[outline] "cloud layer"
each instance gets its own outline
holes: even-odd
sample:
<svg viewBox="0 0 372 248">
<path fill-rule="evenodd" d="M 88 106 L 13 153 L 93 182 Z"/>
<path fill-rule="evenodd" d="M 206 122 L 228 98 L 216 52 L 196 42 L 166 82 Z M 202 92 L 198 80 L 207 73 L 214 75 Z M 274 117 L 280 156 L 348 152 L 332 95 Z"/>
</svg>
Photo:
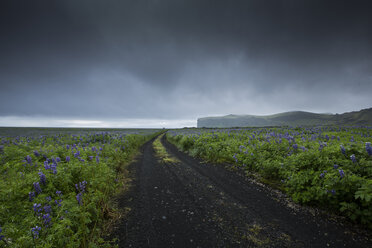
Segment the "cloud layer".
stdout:
<svg viewBox="0 0 372 248">
<path fill-rule="evenodd" d="M 330 1 L 317 0 L 297 1 L 293 0 L 279 1 L 162 0 L 92 1 L 9 1 L 0 2 L 0 118 L 8 116 L 25 117 L 41 116 L 50 118 L 107 119 L 145 119 L 182 120 L 217 114 L 267 114 L 284 111 L 301 110 L 320 112 L 342 112 L 371 107 L 372 82 L 372 19 L 369 11 L 372 5 L 369 1 Z"/>
</svg>

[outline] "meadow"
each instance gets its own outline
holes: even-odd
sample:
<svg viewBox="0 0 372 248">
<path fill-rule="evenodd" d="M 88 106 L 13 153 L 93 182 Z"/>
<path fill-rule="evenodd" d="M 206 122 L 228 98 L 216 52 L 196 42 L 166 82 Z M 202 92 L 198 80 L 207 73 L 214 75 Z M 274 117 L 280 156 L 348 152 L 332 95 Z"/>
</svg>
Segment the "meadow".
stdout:
<svg viewBox="0 0 372 248">
<path fill-rule="evenodd" d="M 113 196 L 119 192 L 124 190 L 128 179 L 127 166 L 144 143 L 164 131 L 163 130 L 141 129 L 68 129 L 46 128 L 0 128 L 0 247 L 111 247 L 112 243 L 104 240 L 104 235 L 108 233 L 107 224 L 120 215 L 112 202 Z M 296 202 L 321 208 L 345 216 L 352 221 L 372 229 L 372 127 L 341 127 L 331 126 L 329 127 L 206 129 L 176 129 L 167 132 L 167 139 L 181 150 L 210 162 L 223 164 L 233 170 L 237 170 L 283 191 Z M 159 138 L 153 143 L 157 154 L 164 154 Z"/>
<path fill-rule="evenodd" d="M 167 133 L 167 138 L 181 150 L 210 162 L 224 163 L 228 167 L 241 171 L 283 191 L 296 202 L 322 208 L 332 212 L 346 216 L 350 220 L 372 228 L 372 127 L 344 127 L 328 126 L 330 127 L 263 128 L 213 129 L 194 129 L 172 130 Z"/>
<path fill-rule="evenodd" d="M 156 136 L 159 130 L 143 129 L 114 129 L 110 130 L 88 129 L 20 128 L 0 128 L 0 247 L 93 247 L 110 246 L 103 239 L 105 221 L 115 216 L 115 210 L 110 203 L 111 198 L 125 186 L 126 174 L 122 172 L 144 142 Z"/>
</svg>

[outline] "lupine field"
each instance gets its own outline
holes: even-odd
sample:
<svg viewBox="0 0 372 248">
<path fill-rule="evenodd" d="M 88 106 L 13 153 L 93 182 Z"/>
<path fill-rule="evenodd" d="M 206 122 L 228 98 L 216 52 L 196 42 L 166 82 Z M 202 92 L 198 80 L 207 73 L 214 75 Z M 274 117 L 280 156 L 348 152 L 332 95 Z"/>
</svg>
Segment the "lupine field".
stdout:
<svg viewBox="0 0 372 248">
<path fill-rule="evenodd" d="M 194 156 L 213 162 L 221 162 L 254 176 L 286 192 L 295 202 L 320 207 L 329 211 L 346 216 L 350 220 L 372 228 L 372 127 L 314 127 L 312 128 L 252 128 L 230 129 L 197 129 L 175 130 L 167 132 L 167 138 L 180 149 Z"/>
<path fill-rule="evenodd" d="M 160 130 L 112 130 L 108 131 L 68 129 L 34 129 L 0 128 L 0 247 L 88 247 L 103 246 L 102 231 L 103 221 L 108 218 L 112 211 L 108 203 L 110 199 L 119 189 L 125 179 L 122 172 L 125 166 L 143 143 L 153 137 Z"/>
</svg>

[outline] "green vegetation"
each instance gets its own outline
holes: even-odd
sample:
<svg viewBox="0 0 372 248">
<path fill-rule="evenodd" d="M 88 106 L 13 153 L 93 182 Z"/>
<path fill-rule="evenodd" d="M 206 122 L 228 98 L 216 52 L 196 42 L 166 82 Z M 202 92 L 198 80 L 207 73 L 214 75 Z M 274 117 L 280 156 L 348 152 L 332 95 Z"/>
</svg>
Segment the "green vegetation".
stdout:
<svg viewBox="0 0 372 248">
<path fill-rule="evenodd" d="M 289 112 L 266 116 L 244 115 L 231 115 L 220 117 L 207 117 L 198 119 L 198 128 L 207 127 L 211 128 L 246 127 L 283 126 L 303 126 L 326 125 L 372 125 L 372 108 L 359 111 L 341 114 L 319 114 L 301 111 Z"/>
<path fill-rule="evenodd" d="M 322 207 L 342 214 L 353 220 L 368 226 L 372 228 L 372 128 L 312 127 L 314 128 L 255 128 L 233 129 L 209 129 L 169 131 L 167 135 L 168 139 L 182 150 L 211 162 L 224 162 L 230 164 L 232 168 L 239 169 L 249 174 L 258 174 L 261 179 L 274 185 L 283 190 L 297 202 Z"/>
<path fill-rule="evenodd" d="M 157 137 L 153 143 L 153 147 L 155 151 L 157 157 L 164 163 L 178 163 L 179 161 L 178 159 L 172 156 L 167 152 L 165 148 L 160 141 L 164 134 L 163 134 L 158 137 Z"/>
<path fill-rule="evenodd" d="M 94 132 L 86 130 L 80 133 L 75 130 L 64 130 L 48 129 L 49 135 L 44 135 L 42 130 L 33 129 L 34 136 L 0 137 L 0 247 L 94 247 L 111 246 L 101 238 L 104 231 L 104 224 L 110 217 L 115 216 L 115 211 L 109 203 L 112 196 L 122 188 L 126 179 L 124 171 L 128 163 L 133 157 L 143 143 L 156 135 L 155 130 L 146 130 L 141 133 L 137 130 L 125 130 L 109 132 Z"/>
</svg>

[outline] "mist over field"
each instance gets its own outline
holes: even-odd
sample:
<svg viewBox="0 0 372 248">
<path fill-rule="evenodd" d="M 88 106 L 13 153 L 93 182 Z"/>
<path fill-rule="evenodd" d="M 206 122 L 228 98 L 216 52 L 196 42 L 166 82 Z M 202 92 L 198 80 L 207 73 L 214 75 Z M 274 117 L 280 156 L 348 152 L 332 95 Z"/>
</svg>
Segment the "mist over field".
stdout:
<svg viewBox="0 0 372 248">
<path fill-rule="evenodd" d="M 4 0 L 0 4 L 0 126 L 168 127 L 196 126 L 197 118 L 233 114 L 265 115 L 298 110 L 319 113 L 342 113 L 371 107 L 372 83 L 372 34 L 371 1 L 326 1 L 322 0 L 280 1 L 165 0 L 161 1 L 130 0 L 126 1 L 77 1 L 73 0 L 59 1 L 18 1 Z"/>
</svg>

